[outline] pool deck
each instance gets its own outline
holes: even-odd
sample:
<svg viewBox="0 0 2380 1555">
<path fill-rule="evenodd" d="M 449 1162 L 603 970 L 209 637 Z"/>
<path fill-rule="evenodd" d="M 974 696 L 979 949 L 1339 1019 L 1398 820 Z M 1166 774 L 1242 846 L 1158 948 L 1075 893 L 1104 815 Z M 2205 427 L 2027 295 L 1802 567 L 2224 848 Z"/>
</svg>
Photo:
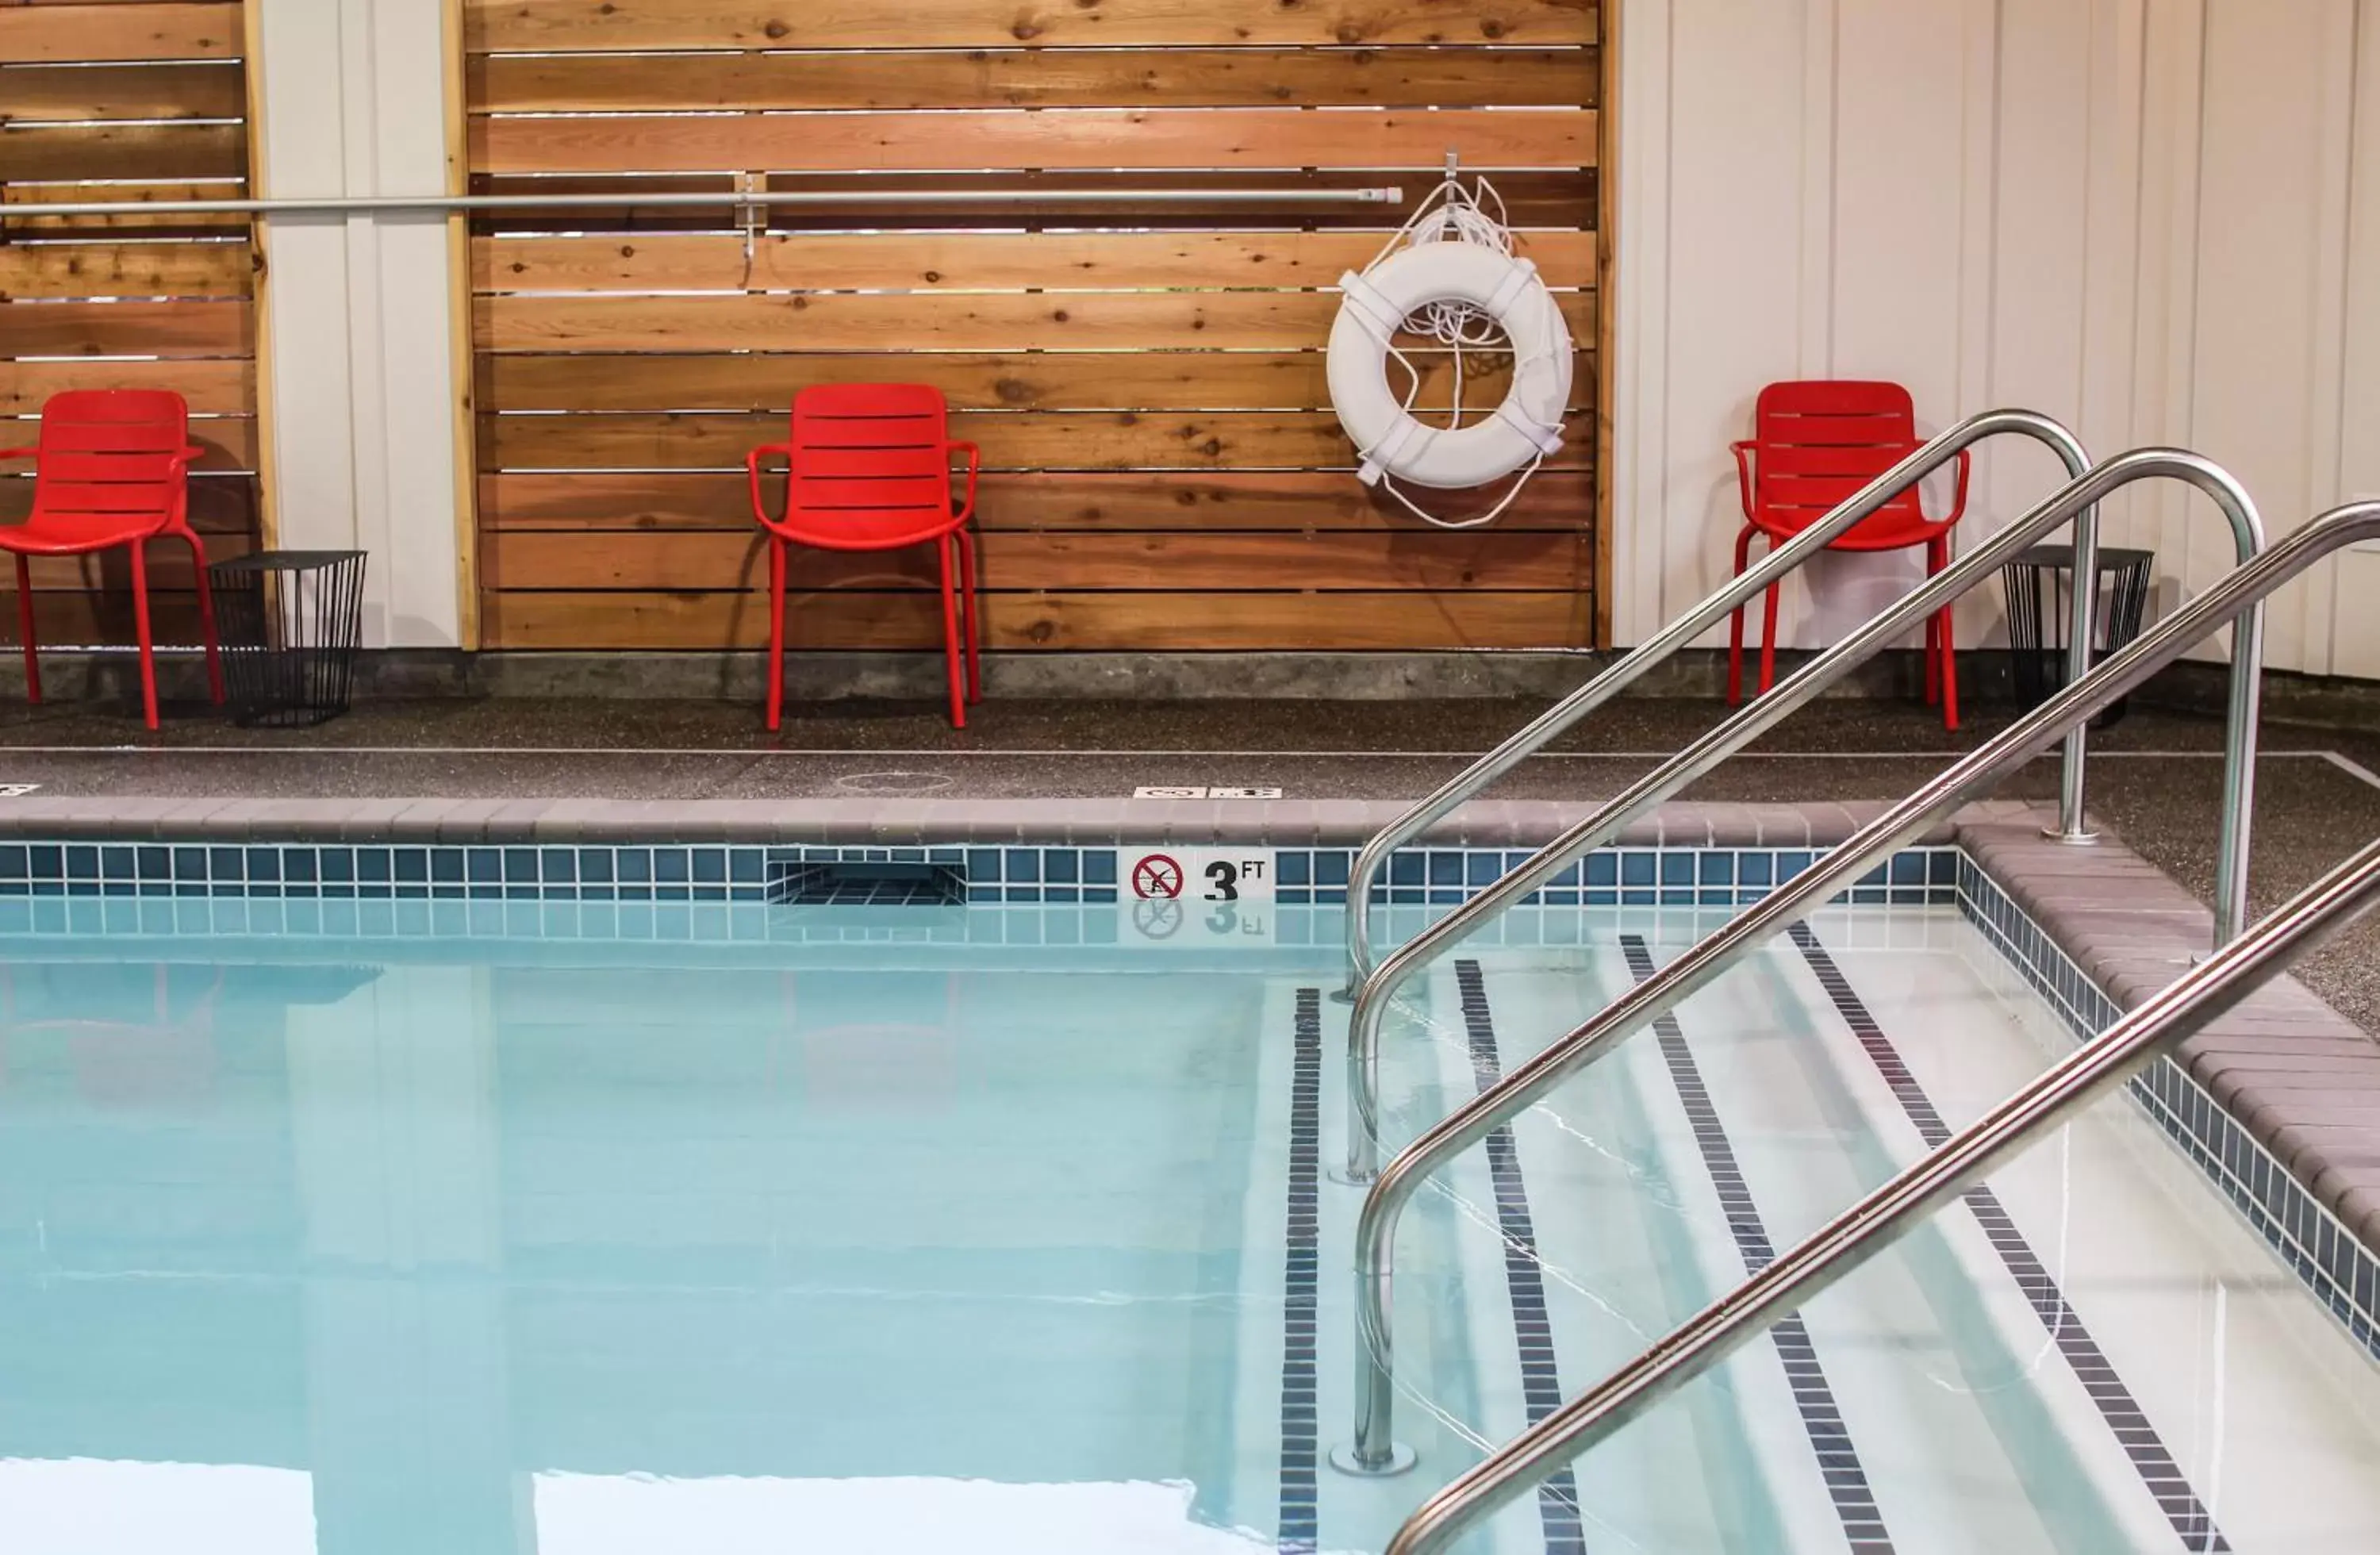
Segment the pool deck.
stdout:
<svg viewBox="0 0 2380 1555">
<path fill-rule="evenodd" d="M 373 801 L 277 814 L 353 825 L 368 815 L 465 829 L 534 814 L 551 824 L 650 824 L 655 812 L 613 808 L 617 802 L 739 806 L 682 812 L 682 822 L 767 834 L 958 815 L 974 801 L 1062 801 L 1014 812 L 1057 841 L 1136 821 L 1330 829 L 1334 843 L 1427 791 L 1542 710 L 1537 701 L 1025 701 L 993 699 L 957 734 L 930 704 L 858 700 L 794 707 L 783 734 L 770 737 L 746 702 L 588 699 L 380 700 L 315 732 L 239 731 L 197 709 L 174 710 L 153 737 L 114 703 L 0 704 L 0 784 L 40 784 L 30 799 L 0 800 L 0 825 L 22 827 L 61 800 L 79 820 L 159 815 L 143 801 L 178 800 L 228 825 L 258 813 L 231 801 Z M 2002 726 L 2007 710 L 1983 704 L 1955 736 L 1916 706 L 1851 699 L 1815 703 L 1685 796 L 1724 803 L 1889 800 L 1900 796 Z M 2213 893 L 2222 730 L 2216 720 L 2142 709 L 2096 738 L 2090 808 L 2096 822 L 2203 902 Z M 2269 724 L 2259 766 L 2253 906 L 2266 911 L 2380 830 L 2380 735 Z M 1725 714 L 1716 702 L 1627 699 L 1612 705 L 1491 790 L 1488 799 L 1579 806 L 1613 795 Z M 2380 922 L 2349 929 L 2301 967 L 2308 985 L 2365 1029 L 2380 1032 Z M 1129 801 L 1140 785 L 1278 786 L 1282 806 L 1261 817 L 1244 800 L 1158 813 Z M 2056 763 L 2043 760 L 2000 786 L 1994 797 L 2041 800 L 2056 793 Z"/>
</svg>

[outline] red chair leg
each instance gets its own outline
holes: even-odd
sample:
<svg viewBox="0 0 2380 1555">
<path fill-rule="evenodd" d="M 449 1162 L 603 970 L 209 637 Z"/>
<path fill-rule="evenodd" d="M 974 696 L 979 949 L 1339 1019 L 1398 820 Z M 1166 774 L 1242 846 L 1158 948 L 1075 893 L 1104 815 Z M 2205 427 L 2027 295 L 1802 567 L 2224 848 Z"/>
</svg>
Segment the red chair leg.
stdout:
<svg viewBox="0 0 2380 1555">
<path fill-rule="evenodd" d="M 195 532 L 185 531 L 182 536 L 190 548 L 194 564 L 203 650 L 212 701 L 219 707 L 226 701 L 226 692 L 219 649 L 216 618 L 206 559 L 201 542 Z"/>
<path fill-rule="evenodd" d="M 1759 683 L 1759 691 L 1764 695 L 1773 687 L 1775 677 L 1775 657 L 1779 630 L 1779 603 L 1781 584 L 1772 584 L 1766 592 L 1764 612 Z"/>
<path fill-rule="evenodd" d="M 1924 658 L 1924 698 L 1928 707 L 1938 705 L 1940 699 L 1939 617 L 1928 617 L 1925 626 Z"/>
<path fill-rule="evenodd" d="M 771 636 L 770 639 L 766 719 L 766 728 L 772 733 L 781 729 L 784 675 L 786 565 L 785 543 L 772 535 L 769 540 Z"/>
<path fill-rule="evenodd" d="M 1946 607 L 1938 615 L 1938 633 L 1943 719 L 1946 731 L 1957 732 L 1960 723 L 1954 636 L 1954 613 Z"/>
<path fill-rule="evenodd" d="M 21 641 L 29 699 L 31 703 L 38 704 L 42 700 L 39 669 L 35 601 L 32 591 L 29 559 L 19 553 L 15 558 L 20 624 Z"/>
<path fill-rule="evenodd" d="M 965 674 L 955 576 L 955 554 L 957 548 L 956 537 L 946 537 L 937 544 L 940 568 L 944 633 L 944 646 L 953 725 L 956 729 L 965 728 Z"/>
<path fill-rule="evenodd" d="M 981 666 L 983 624 L 981 619 L 979 538 L 972 529 L 961 530 L 957 537 L 961 572 L 961 599 L 964 613 L 964 634 L 966 665 L 966 700 L 971 704 L 980 703 L 983 698 Z"/>
<path fill-rule="evenodd" d="M 1741 703 L 1742 695 L 1743 645 L 1746 610 L 1740 604 L 1730 614 L 1728 702 L 1731 705 Z M 1735 550 L 1734 576 L 1740 578 L 1748 568 L 1750 545 L 1757 530 L 1747 525 L 1739 536 Z"/>
<path fill-rule="evenodd" d="M 160 727 L 153 653 L 153 642 L 145 559 L 145 541 L 136 541 L 128 547 L 130 553 L 140 673 L 146 726 L 153 732 Z"/>
<path fill-rule="evenodd" d="M 1929 681 L 1938 683 L 1945 729 L 1955 732 L 1959 725 L 1957 698 L 1955 647 L 1955 606 L 1946 606 L 1935 618 L 1930 635 L 1933 652 L 1929 659 Z M 1927 569 L 1929 577 L 1942 573 L 1951 563 L 1949 536 L 1943 536 L 1927 542 Z"/>
</svg>

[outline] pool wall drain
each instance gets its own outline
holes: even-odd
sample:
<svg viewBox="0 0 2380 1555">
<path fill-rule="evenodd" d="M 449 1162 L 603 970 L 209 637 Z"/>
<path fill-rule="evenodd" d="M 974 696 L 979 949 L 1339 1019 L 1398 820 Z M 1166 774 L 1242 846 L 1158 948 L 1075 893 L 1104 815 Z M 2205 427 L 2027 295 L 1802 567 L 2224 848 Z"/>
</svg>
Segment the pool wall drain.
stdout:
<svg viewBox="0 0 2380 1555">
<path fill-rule="evenodd" d="M 778 905 L 964 906 L 968 897 L 964 869 L 946 865 L 865 860 L 826 862 L 772 862 L 770 867 L 768 902 Z"/>
</svg>

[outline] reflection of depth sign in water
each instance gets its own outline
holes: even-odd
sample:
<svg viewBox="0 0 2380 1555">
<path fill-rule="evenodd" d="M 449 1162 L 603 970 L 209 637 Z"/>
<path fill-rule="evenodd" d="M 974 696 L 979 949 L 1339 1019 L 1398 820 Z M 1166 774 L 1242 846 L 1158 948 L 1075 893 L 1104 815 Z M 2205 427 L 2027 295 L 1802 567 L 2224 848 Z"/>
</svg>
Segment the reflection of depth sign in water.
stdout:
<svg viewBox="0 0 2380 1555">
<path fill-rule="evenodd" d="M 1178 900 L 1168 898 L 1149 898 L 1133 904 L 1133 919 L 1135 929 L 1144 937 L 1150 940 L 1169 940 L 1182 929 L 1185 917 L 1184 908 Z"/>
<path fill-rule="evenodd" d="M 1185 878 L 1182 865 L 1175 859 L 1164 854 L 1152 854 L 1140 858 L 1133 867 L 1131 880 L 1135 895 L 1144 900 L 1174 900 L 1182 895 Z"/>
</svg>

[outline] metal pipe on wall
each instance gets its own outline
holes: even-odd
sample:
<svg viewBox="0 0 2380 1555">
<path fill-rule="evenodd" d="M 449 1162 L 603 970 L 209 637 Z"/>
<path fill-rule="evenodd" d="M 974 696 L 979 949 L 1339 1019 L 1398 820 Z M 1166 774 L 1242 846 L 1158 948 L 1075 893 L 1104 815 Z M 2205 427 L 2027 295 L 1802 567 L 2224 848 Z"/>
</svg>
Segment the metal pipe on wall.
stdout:
<svg viewBox="0 0 2380 1555">
<path fill-rule="evenodd" d="M 16 208 L 20 216 L 42 218 L 226 214 L 270 216 L 413 213 L 446 214 L 461 212 L 599 209 L 630 205 L 653 208 L 1053 204 L 1130 205 L 1210 202 L 1261 204 L 1334 204 L 1402 205 L 1405 191 L 1394 186 L 1340 189 L 1196 189 L 959 190 L 745 191 L 521 195 L 431 195 L 92 202 L 29 205 Z"/>
</svg>

